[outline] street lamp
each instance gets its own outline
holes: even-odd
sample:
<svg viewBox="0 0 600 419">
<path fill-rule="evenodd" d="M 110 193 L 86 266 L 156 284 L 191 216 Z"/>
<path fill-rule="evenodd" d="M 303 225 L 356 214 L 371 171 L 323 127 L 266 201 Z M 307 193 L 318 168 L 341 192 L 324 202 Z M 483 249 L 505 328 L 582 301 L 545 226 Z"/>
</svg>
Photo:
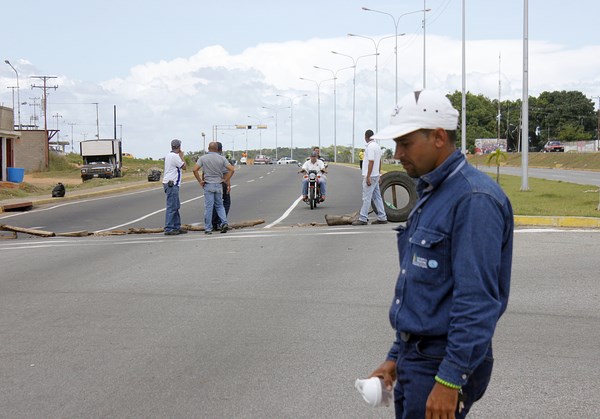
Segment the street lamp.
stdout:
<svg viewBox="0 0 600 419">
<path fill-rule="evenodd" d="M 375 66 L 375 84 L 376 96 L 375 94 L 376 102 L 375 113 L 376 117 L 375 126 L 375 132 L 379 132 L 378 125 L 378 118 L 379 114 L 378 107 L 378 60 L 379 50 L 378 52 L 380 42 L 385 39 L 396 37 L 395 35 L 388 36 L 380 38 L 377 42 L 373 38 L 361 35 L 349 33 L 348 32 L 348 36 L 362 38 L 370 40 L 373 42 L 375 49 L 375 61 L 376 59 Z M 404 33 L 396 35 L 403 36 L 406 34 Z"/>
<path fill-rule="evenodd" d="M 206 144 L 205 133 L 203 132 L 201 132 L 201 135 L 203 139 L 203 154 L 207 153 L 206 152 Z"/>
<path fill-rule="evenodd" d="M 334 88 L 333 92 L 334 94 L 334 99 L 333 103 L 334 107 L 334 162 L 338 163 L 337 162 L 337 127 L 336 92 L 336 87 L 337 73 L 343 70 L 352 68 L 351 66 L 342 68 L 335 71 L 327 68 L 320 67 L 315 65 L 314 68 L 331 72 L 334 83 Z"/>
<path fill-rule="evenodd" d="M 318 113 L 318 144 L 319 150 L 321 147 L 321 132 L 320 113 L 320 84 L 326 81 L 334 80 L 333 78 L 317 81 L 312 79 L 308 79 L 303 77 L 300 77 L 301 80 L 310 81 L 315 83 L 317 87 L 317 91 Z"/>
<path fill-rule="evenodd" d="M 290 148 L 290 158 L 293 159 L 293 101 L 298 98 L 308 96 L 307 94 L 304 94 L 293 97 L 277 94 L 276 96 L 284 98 L 290 100 L 291 118 L 291 127 Z"/>
<path fill-rule="evenodd" d="M 17 80 L 17 87 L 16 85 L 17 91 L 17 97 L 18 105 L 17 103 L 18 109 L 18 123 L 19 131 L 21 128 L 21 120 L 20 105 L 21 107 L 20 95 L 19 76 L 17 71 L 13 65 L 12 65 L 8 59 L 7 60 L 6 58 L 5 63 L 9 65 L 15 72 Z M 14 100 L 13 102 L 13 112 L 14 110 Z"/>
<path fill-rule="evenodd" d="M 355 158 L 354 154 L 355 146 L 355 108 L 356 74 L 356 68 L 358 60 L 362 58 L 375 55 L 376 54 L 369 54 L 360 56 L 356 58 L 352 57 L 352 56 L 334 51 L 331 51 L 333 54 L 340 55 L 347 57 L 351 59 L 353 63 L 353 94 L 352 129 L 352 153 L 351 162 L 354 163 Z"/>
<path fill-rule="evenodd" d="M 264 106 L 261 107 L 264 109 L 270 110 L 275 112 L 275 155 L 276 161 L 278 158 L 278 111 L 282 109 L 286 109 L 290 107 L 288 107 L 272 108 Z"/>
<path fill-rule="evenodd" d="M 397 43 L 398 35 L 398 26 L 400 19 L 404 16 L 411 14 L 423 12 L 424 13 L 429 11 L 432 9 L 422 9 L 401 14 L 396 19 L 392 14 L 385 12 L 365 7 L 362 7 L 362 10 L 367 11 L 375 12 L 377 13 L 384 14 L 391 17 L 394 23 L 395 29 L 395 69 L 396 91 L 396 105 L 398 102 L 398 47 Z"/>
</svg>

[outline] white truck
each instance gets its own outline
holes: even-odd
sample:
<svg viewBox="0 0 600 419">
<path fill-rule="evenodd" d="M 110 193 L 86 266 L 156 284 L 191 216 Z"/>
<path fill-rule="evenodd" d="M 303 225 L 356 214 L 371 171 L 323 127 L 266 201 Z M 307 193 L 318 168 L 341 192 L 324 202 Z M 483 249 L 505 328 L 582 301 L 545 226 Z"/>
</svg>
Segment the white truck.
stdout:
<svg viewBox="0 0 600 419">
<path fill-rule="evenodd" d="M 81 176 L 84 181 L 94 178 L 106 178 L 110 179 L 114 177 L 120 177 L 122 166 L 122 146 L 120 140 L 106 139 L 90 140 L 80 142 L 80 153 L 83 160 L 83 164 L 81 168 Z"/>
</svg>

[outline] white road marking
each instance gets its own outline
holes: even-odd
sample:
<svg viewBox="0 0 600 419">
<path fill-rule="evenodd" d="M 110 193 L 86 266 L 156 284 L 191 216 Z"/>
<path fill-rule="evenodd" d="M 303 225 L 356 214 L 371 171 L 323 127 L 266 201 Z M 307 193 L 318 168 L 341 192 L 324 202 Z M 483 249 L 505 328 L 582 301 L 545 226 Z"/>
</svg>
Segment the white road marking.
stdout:
<svg viewBox="0 0 600 419">
<path fill-rule="evenodd" d="M 288 217 L 291 212 L 298 204 L 302 199 L 302 196 L 299 196 L 297 200 L 286 210 L 282 216 L 270 224 L 264 227 L 266 229 L 270 228 L 278 224 Z"/>
</svg>

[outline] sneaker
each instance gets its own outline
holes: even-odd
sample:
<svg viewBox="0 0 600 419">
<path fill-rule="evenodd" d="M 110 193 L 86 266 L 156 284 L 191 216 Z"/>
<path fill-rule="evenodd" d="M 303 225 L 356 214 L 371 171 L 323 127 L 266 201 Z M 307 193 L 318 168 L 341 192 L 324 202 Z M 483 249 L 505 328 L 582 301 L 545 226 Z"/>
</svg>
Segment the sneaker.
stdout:
<svg viewBox="0 0 600 419">
<path fill-rule="evenodd" d="M 180 234 L 179 231 L 180 230 L 168 230 L 170 231 L 166 231 L 165 230 L 164 235 L 176 235 Z"/>
<path fill-rule="evenodd" d="M 372 222 L 370 223 L 372 224 L 386 224 L 389 222 L 386 220 L 376 220 Z"/>
<path fill-rule="evenodd" d="M 217 225 L 215 228 L 213 223 L 214 230 L 219 231 L 221 230 L 221 225 Z"/>
<path fill-rule="evenodd" d="M 320 203 L 321 201 L 321 203 L 325 201 L 325 196 L 321 196 L 319 200 Z"/>
<path fill-rule="evenodd" d="M 221 226 L 221 233 L 226 233 L 229 229 L 229 227 L 227 223 L 226 223 Z"/>
<path fill-rule="evenodd" d="M 212 231 L 205 231 L 204 234 L 207 235 L 211 235 L 212 233 Z"/>
<path fill-rule="evenodd" d="M 308 197 L 307 196 L 303 196 L 302 199 L 304 202 L 308 202 Z"/>
<path fill-rule="evenodd" d="M 188 231 L 183 229 L 179 229 L 178 232 L 178 234 L 187 234 L 188 232 Z"/>
<path fill-rule="evenodd" d="M 368 223 L 367 221 L 363 221 L 359 219 L 360 220 L 357 220 L 353 222 L 352 221 L 352 225 L 356 226 L 363 225 L 367 225 Z"/>
</svg>

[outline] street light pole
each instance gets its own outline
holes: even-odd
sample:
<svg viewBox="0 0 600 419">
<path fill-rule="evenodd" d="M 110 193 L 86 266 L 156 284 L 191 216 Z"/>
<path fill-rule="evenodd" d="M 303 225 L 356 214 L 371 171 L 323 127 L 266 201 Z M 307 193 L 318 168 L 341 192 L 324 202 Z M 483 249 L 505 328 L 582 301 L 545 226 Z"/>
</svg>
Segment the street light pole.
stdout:
<svg viewBox="0 0 600 419">
<path fill-rule="evenodd" d="M 337 116 L 336 95 L 336 90 L 337 73 L 343 70 L 353 68 L 351 67 L 346 67 L 339 69 L 335 71 L 327 68 L 320 67 L 315 65 L 314 68 L 331 72 L 334 83 L 334 88 L 333 93 L 334 101 L 334 162 L 337 163 Z"/>
<path fill-rule="evenodd" d="M 17 71 L 13 65 L 12 65 L 8 59 L 7 60 L 6 58 L 5 63 L 9 65 L 15 72 L 17 80 L 17 87 L 16 85 L 17 93 L 17 98 L 18 104 L 17 102 L 18 116 L 18 128 L 20 131 L 21 127 L 21 120 L 20 105 L 21 107 L 20 95 L 19 76 Z M 14 97 L 13 99 L 13 113 L 14 111 Z M 14 95 L 14 90 L 13 93 Z"/>
<path fill-rule="evenodd" d="M 205 133 L 203 132 L 201 132 L 201 135 L 203 139 L 203 154 L 207 153 L 206 152 L 206 144 Z"/>
<path fill-rule="evenodd" d="M 375 132 L 379 132 L 378 125 L 378 119 L 379 115 L 378 106 L 378 60 L 379 50 L 378 52 L 380 42 L 384 39 L 392 38 L 396 36 L 394 35 L 388 36 L 381 38 L 377 41 L 373 38 L 361 35 L 356 34 L 348 33 L 348 36 L 362 38 L 370 40 L 373 42 L 375 49 L 375 58 L 376 62 L 375 63 L 375 92 L 376 90 L 375 99 L 376 103 L 375 110 L 375 116 L 376 114 L 375 123 Z M 399 36 L 403 36 L 406 34 L 404 33 L 397 35 Z"/>
<path fill-rule="evenodd" d="M 278 159 L 278 111 L 282 109 L 286 109 L 290 107 L 288 107 L 272 108 L 264 106 L 261 107 L 264 109 L 270 110 L 275 112 L 275 157 L 277 161 Z"/>
<path fill-rule="evenodd" d="M 356 58 L 352 57 L 352 56 L 334 51 L 331 51 L 333 54 L 340 55 L 347 57 L 351 59 L 353 63 L 352 67 L 353 69 L 353 95 L 352 128 L 352 151 L 351 162 L 354 163 L 355 159 L 355 103 L 356 81 L 356 67 L 358 62 L 360 58 L 362 58 L 374 55 L 375 54 L 369 54 L 360 56 Z"/>
<path fill-rule="evenodd" d="M 284 98 L 290 100 L 291 118 L 291 126 L 290 147 L 290 158 L 293 159 L 293 101 L 298 98 L 308 96 L 307 94 L 304 94 L 293 97 L 277 94 L 276 96 Z"/>
<path fill-rule="evenodd" d="M 319 81 L 302 77 L 300 77 L 301 80 L 310 81 L 314 82 L 316 84 L 317 88 L 317 92 L 318 114 L 318 144 L 319 150 L 321 147 L 321 131 L 320 110 L 320 84 L 326 81 L 335 80 L 332 78 Z"/>
<path fill-rule="evenodd" d="M 396 19 L 392 14 L 385 12 L 365 7 L 362 7 L 362 10 L 374 12 L 382 14 L 389 16 L 393 20 L 395 28 L 395 82 L 396 88 L 395 103 L 398 104 L 398 46 L 397 42 L 398 36 L 398 26 L 400 19 L 404 16 L 411 14 L 423 12 L 424 13 L 429 11 L 432 9 L 422 9 L 401 14 Z"/>
</svg>

